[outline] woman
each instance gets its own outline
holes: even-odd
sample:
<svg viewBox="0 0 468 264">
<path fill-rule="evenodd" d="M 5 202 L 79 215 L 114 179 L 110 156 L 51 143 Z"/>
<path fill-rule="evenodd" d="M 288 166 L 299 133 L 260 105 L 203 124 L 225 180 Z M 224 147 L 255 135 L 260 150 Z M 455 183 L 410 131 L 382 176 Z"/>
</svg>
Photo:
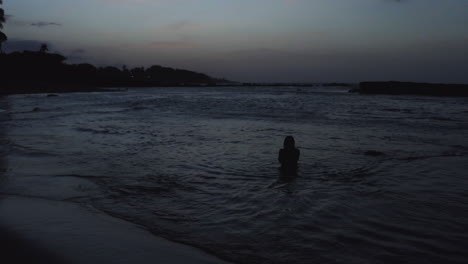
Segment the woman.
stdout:
<svg viewBox="0 0 468 264">
<path fill-rule="evenodd" d="M 287 136 L 284 141 L 283 147 L 284 148 L 280 149 L 278 159 L 281 164 L 281 171 L 286 174 L 293 175 L 295 175 L 298 167 L 298 162 L 300 154 L 300 152 L 295 146 L 295 141 L 293 137 L 291 136 Z"/>
</svg>

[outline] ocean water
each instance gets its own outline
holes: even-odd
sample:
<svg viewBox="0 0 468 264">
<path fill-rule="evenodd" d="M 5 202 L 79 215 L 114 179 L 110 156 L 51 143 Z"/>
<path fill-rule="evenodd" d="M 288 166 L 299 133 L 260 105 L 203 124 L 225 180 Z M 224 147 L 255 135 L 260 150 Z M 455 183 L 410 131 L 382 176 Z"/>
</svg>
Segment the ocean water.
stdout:
<svg viewBox="0 0 468 264">
<path fill-rule="evenodd" d="M 0 194 L 66 201 L 96 208 L 104 213 L 136 223 L 156 234 L 172 240 L 196 246 L 227 260 L 242 263 L 468 263 L 468 99 L 413 96 L 357 95 L 337 87 L 296 88 L 292 87 L 226 88 L 137 88 L 124 92 L 63 94 L 57 97 L 48 97 L 43 94 L 0 97 L 0 134 L 2 163 Z M 293 135 L 301 152 L 298 176 L 290 181 L 281 180 L 277 156 L 286 135 Z"/>
</svg>

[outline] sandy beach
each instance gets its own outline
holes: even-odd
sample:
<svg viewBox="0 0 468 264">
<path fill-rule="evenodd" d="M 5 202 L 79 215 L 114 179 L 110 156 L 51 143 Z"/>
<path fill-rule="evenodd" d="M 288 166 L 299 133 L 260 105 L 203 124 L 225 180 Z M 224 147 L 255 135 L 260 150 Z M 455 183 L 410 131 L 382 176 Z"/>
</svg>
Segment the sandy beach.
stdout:
<svg viewBox="0 0 468 264">
<path fill-rule="evenodd" d="M 32 263 L 172 263 L 227 263 L 198 249 L 166 240 L 152 234 L 141 227 L 125 221 L 111 217 L 91 208 L 86 208 L 71 203 L 32 198 L 15 197 L 9 196 L 0 198 L 0 230 L 2 249 L 2 255 L 17 263 L 27 262 Z"/>
</svg>

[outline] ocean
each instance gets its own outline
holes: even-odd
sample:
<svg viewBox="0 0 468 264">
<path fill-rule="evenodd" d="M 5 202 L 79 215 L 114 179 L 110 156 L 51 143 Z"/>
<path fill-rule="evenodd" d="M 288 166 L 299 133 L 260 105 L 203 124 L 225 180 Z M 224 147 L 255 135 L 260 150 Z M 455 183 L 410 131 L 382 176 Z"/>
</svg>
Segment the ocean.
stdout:
<svg viewBox="0 0 468 264">
<path fill-rule="evenodd" d="M 468 263 L 468 98 L 353 94 L 340 87 L 185 87 L 181 88 L 131 88 L 127 91 L 94 93 L 72 93 L 51 97 L 44 94 L 16 95 L 0 98 L 0 133 L 2 164 L 0 172 L 0 194 L 63 201 L 94 208 L 105 214 L 135 223 L 157 235 L 178 242 L 195 246 L 224 259 L 239 263 Z M 293 135 L 301 152 L 298 176 L 285 182 L 280 176 L 278 153 L 287 135 Z"/>
</svg>

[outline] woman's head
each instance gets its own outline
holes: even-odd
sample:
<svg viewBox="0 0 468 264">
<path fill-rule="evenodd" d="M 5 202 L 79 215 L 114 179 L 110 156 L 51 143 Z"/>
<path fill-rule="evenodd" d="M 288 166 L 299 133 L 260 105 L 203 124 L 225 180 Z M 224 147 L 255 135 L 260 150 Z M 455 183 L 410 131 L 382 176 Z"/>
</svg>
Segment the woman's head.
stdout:
<svg viewBox="0 0 468 264">
<path fill-rule="evenodd" d="M 295 141 L 293 137 L 292 136 L 288 136 L 284 139 L 284 143 L 283 145 L 285 149 L 291 149 L 295 148 Z"/>
</svg>

